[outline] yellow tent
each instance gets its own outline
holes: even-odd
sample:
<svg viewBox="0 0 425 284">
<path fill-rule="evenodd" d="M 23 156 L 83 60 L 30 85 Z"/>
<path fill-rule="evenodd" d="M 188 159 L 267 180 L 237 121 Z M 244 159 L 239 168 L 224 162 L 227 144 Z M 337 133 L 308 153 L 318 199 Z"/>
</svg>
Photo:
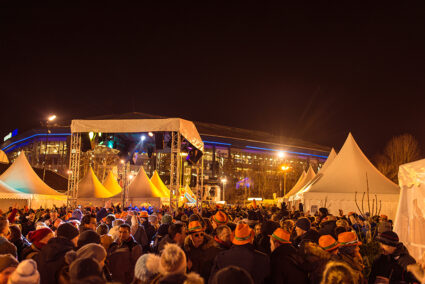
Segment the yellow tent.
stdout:
<svg viewBox="0 0 425 284">
<path fill-rule="evenodd" d="M 117 180 L 112 172 L 113 171 L 110 171 L 107 176 L 103 184 L 103 185 L 112 195 L 116 195 L 122 192 L 122 189 Z"/>
<path fill-rule="evenodd" d="M 90 167 L 88 172 L 86 176 L 79 182 L 78 193 L 78 197 L 81 198 L 108 198 L 113 196 L 113 194 L 105 188 L 96 176 L 92 168 Z"/>
<path fill-rule="evenodd" d="M 151 178 L 151 181 L 156 187 L 158 189 L 162 192 L 165 197 L 170 197 L 170 191 L 165 185 L 161 179 L 157 171 L 155 170 Z"/>
</svg>

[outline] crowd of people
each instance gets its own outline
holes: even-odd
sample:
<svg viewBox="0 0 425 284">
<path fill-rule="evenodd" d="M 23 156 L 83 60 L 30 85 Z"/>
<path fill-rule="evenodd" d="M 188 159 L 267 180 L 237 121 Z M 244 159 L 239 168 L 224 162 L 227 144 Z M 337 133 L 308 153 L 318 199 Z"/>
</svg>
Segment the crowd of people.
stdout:
<svg viewBox="0 0 425 284">
<path fill-rule="evenodd" d="M 377 216 L 359 215 L 353 212 L 345 214 L 341 211 L 338 216 L 331 215 L 326 208 L 322 208 L 315 214 L 301 210 L 288 210 L 283 202 L 282 207 L 222 207 L 212 206 L 204 208 L 199 213 L 196 207 L 181 207 L 171 214 L 166 207 L 123 208 L 109 204 L 104 207 L 80 207 L 71 211 L 64 207 L 48 209 L 11 208 L 0 217 L 0 284 L 7 283 L 62 284 L 73 283 L 185 283 L 192 284 L 211 283 L 215 284 L 264 283 L 424 283 L 424 264 L 414 259 L 392 230 L 392 223 L 385 215 Z M 376 242 L 380 249 L 370 262 L 361 252 L 362 242 Z"/>
</svg>

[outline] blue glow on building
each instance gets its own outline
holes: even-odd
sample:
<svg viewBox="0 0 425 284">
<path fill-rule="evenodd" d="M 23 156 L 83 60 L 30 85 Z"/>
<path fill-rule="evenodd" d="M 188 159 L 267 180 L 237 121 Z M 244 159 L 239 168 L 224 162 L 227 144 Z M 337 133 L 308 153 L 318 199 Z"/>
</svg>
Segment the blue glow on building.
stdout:
<svg viewBox="0 0 425 284">
<path fill-rule="evenodd" d="M 50 134 L 35 134 L 30 136 L 16 141 L 1 149 L 4 150 L 2 151 L 8 152 L 12 150 L 14 148 L 16 148 L 17 147 L 13 147 L 12 149 L 7 149 L 17 144 L 28 140 L 35 137 L 45 137 L 46 135 L 49 136 L 69 136 L 72 134 L 70 133 L 52 133 Z"/>
<path fill-rule="evenodd" d="M 284 152 L 292 154 L 294 154 L 306 156 L 312 156 L 321 158 L 326 159 L 328 158 L 328 156 L 324 156 L 320 155 L 311 154 L 299 152 L 287 151 L 282 151 Z M 266 148 L 250 146 L 245 146 L 246 148 L 259 150 L 268 151 L 269 151 L 279 152 L 283 150 L 281 150 Z"/>
</svg>

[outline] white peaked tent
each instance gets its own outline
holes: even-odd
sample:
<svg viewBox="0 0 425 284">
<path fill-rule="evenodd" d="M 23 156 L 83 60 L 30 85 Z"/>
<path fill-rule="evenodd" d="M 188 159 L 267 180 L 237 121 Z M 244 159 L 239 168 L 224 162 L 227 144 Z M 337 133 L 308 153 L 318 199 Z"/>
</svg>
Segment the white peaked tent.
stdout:
<svg viewBox="0 0 425 284">
<path fill-rule="evenodd" d="M 319 172 L 322 173 L 326 170 L 336 157 L 337 155 L 337 154 L 333 147 L 327 159 L 321 168 Z"/>
<path fill-rule="evenodd" d="M 421 259 L 422 256 L 425 251 L 425 177 L 425 159 L 406 164 L 399 166 L 399 184 L 401 189 L 400 196 L 395 222 L 394 230 L 398 235 L 400 239 L 408 249 L 410 254 L 417 260 Z"/>
<path fill-rule="evenodd" d="M 304 169 L 303 171 L 296 183 L 286 195 L 287 196 L 293 195 L 294 191 L 292 190 L 297 188 L 299 189 L 301 188 L 300 186 L 304 179 L 306 175 L 306 171 Z"/>
<path fill-rule="evenodd" d="M 63 195 L 50 187 L 45 183 L 40 178 L 34 171 L 28 161 L 23 151 L 20 154 L 13 164 L 0 176 L 0 180 L 4 181 L 7 184 L 11 187 L 23 193 L 44 195 L 63 196 Z"/>
<path fill-rule="evenodd" d="M 291 189 L 291 190 L 285 197 L 286 199 L 287 197 L 289 201 L 293 201 L 293 196 L 297 193 L 298 193 L 301 188 L 302 188 L 316 176 L 315 172 L 314 171 L 310 165 L 303 179 L 299 182 L 298 186 L 295 187 Z"/>
<path fill-rule="evenodd" d="M 370 201 L 371 211 L 373 202 L 372 199 L 376 195 L 381 204 L 381 213 L 387 215 L 391 218 L 394 218 L 396 212 L 399 194 L 399 187 L 379 172 L 366 157 L 361 150 L 350 133 L 340 151 L 333 161 L 328 166 L 323 173 L 319 173 L 316 178 L 301 189 L 293 198 L 305 204 L 305 209 L 314 212 L 320 207 L 325 206 L 334 214 L 338 214 L 338 209 L 342 209 L 347 212 L 350 211 L 358 212 L 355 202 L 355 192 L 357 192 L 357 201 L 361 209 L 361 201 L 363 193 L 367 191 L 367 182 L 369 185 Z M 369 211 L 367 200 L 365 196 L 364 207 L 365 212 Z"/>
<path fill-rule="evenodd" d="M 165 197 L 162 193 L 152 182 L 148 177 L 143 167 L 144 166 L 141 166 L 139 172 L 130 184 L 128 188 L 128 197 L 131 198 L 156 198 Z"/>
<path fill-rule="evenodd" d="M 88 172 L 84 178 L 79 182 L 78 198 L 80 199 L 95 198 L 109 198 L 113 196 L 114 194 L 107 190 L 98 179 L 95 174 L 92 168 L 90 167 Z"/>
<path fill-rule="evenodd" d="M 8 164 L 9 162 L 8 158 L 4 151 L 0 150 L 0 163 L 4 163 Z"/>
</svg>

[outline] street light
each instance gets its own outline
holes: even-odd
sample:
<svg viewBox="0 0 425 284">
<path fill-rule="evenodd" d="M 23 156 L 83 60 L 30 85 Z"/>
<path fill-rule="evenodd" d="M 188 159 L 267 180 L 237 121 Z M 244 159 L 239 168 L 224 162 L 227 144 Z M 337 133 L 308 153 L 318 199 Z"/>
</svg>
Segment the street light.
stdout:
<svg viewBox="0 0 425 284">
<path fill-rule="evenodd" d="M 289 171 L 290 167 L 286 165 L 282 165 L 281 168 L 282 172 L 283 170 L 284 176 L 284 191 L 283 196 L 287 195 L 286 194 L 286 182 L 287 172 Z"/>
<path fill-rule="evenodd" d="M 56 115 L 52 114 L 54 115 L 50 115 L 45 122 L 46 130 L 45 148 L 44 156 L 43 167 L 43 182 L 45 179 L 46 164 L 47 152 L 48 136 L 50 131 L 49 130 L 49 122 L 51 122 L 55 120 L 56 119 Z"/>
<path fill-rule="evenodd" d="M 223 201 L 225 201 L 225 185 L 227 181 L 227 179 L 226 178 L 222 178 L 221 181 L 223 185 Z"/>
<path fill-rule="evenodd" d="M 284 158 L 286 155 L 287 154 L 283 151 L 278 151 L 278 157 L 280 158 Z"/>
</svg>

